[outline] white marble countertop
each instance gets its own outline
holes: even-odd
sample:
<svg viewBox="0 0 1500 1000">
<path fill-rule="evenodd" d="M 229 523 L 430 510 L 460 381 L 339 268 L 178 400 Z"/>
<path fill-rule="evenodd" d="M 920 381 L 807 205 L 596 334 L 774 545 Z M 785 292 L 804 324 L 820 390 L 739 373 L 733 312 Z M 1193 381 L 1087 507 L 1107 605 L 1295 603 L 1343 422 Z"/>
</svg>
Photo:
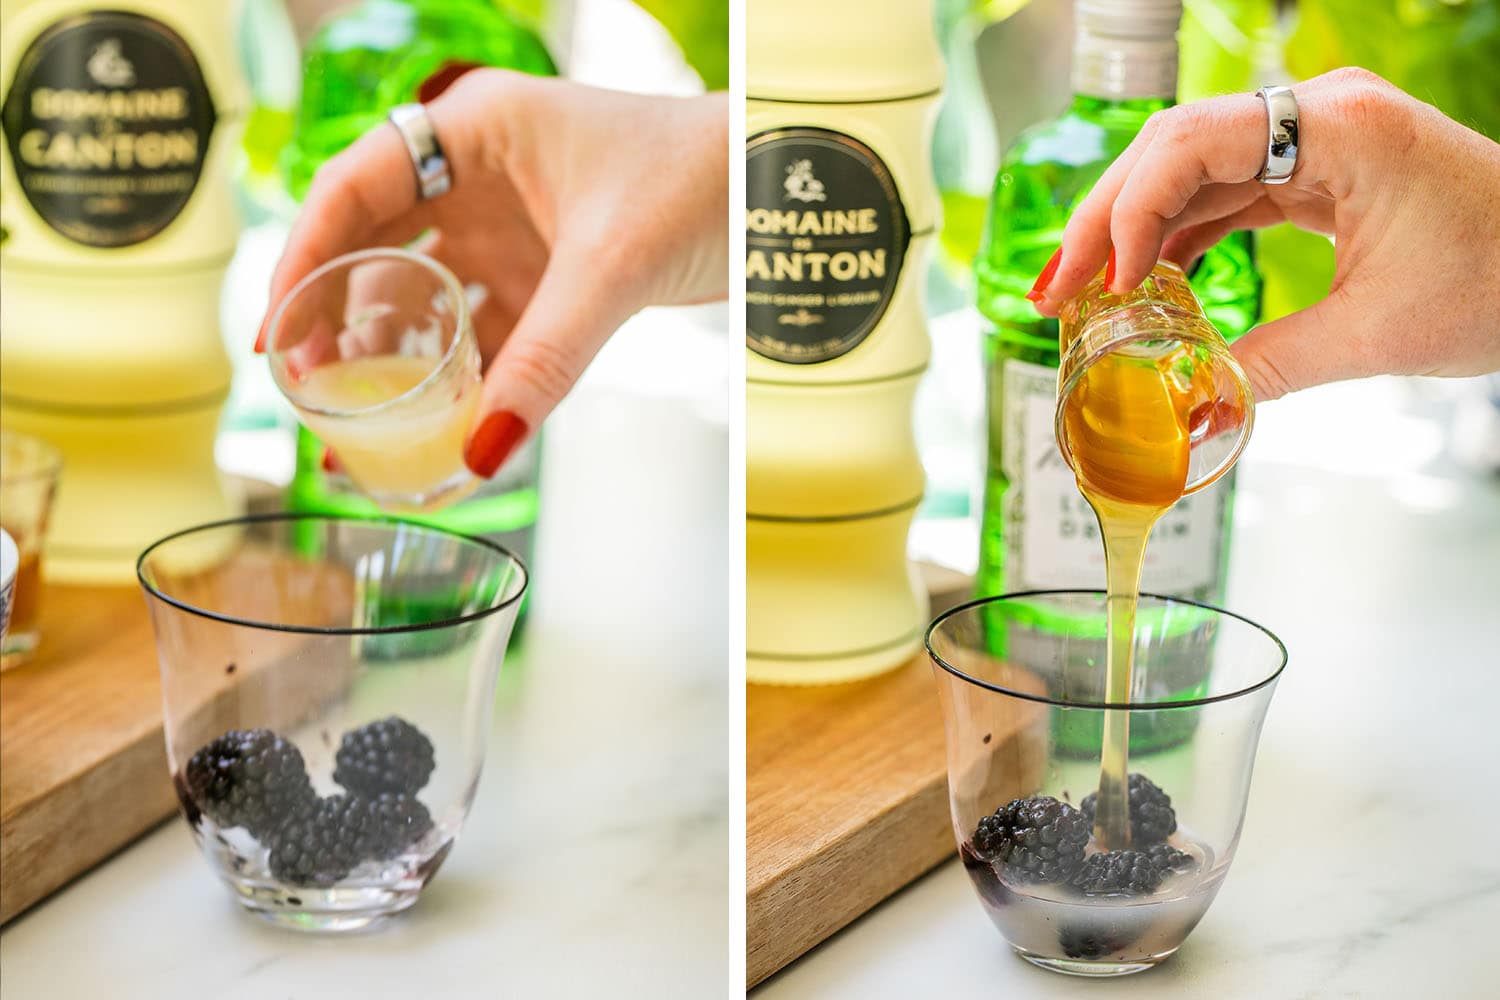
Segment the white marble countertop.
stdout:
<svg viewBox="0 0 1500 1000">
<path fill-rule="evenodd" d="M 416 907 L 374 932 L 342 938 L 301 935 L 264 925 L 239 910 L 197 854 L 185 823 L 175 818 L 11 923 L 0 934 L 0 990 L 6 1000 L 118 1000 L 214 997 L 254 1000 L 355 997 L 449 998 L 583 996 L 722 996 L 728 976 L 727 684 L 725 546 L 728 491 L 724 338 L 685 328 L 675 312 L 645 314 L 611 343 L 583 384 L 549 424 L 531 621 L 502 671 L 487 761 L 473 811 L 450 857 Z"/>
<path fill-rule="evenodd" d="M 962 868 L 952 861 L 890 900 L 759 988 L 753 1000 L 914 997 L 1074 997 L 1087 990 L 1102 996 L 1329 1000 L 1430 997 L 1451 1000 L 1500 996 L 1493 955 L 1500 924 L 1500 854 L 1492 844 L 1500 813 L 1500 477 L 1460 469 L 1445 454 L 1440 384 L 1376 380 L 1319 389 L 1260 408 L 1254 441 L 1242 462 L 1228 605 L 1280 633 L 1291 653 L 1264 730 L 1241 845 L 1219 898 L 1179 953 L 1156 970 L 1108 983 L 1088 983 L 1031 967 L 1010 952 L 981 910 Z"/>
</svg>

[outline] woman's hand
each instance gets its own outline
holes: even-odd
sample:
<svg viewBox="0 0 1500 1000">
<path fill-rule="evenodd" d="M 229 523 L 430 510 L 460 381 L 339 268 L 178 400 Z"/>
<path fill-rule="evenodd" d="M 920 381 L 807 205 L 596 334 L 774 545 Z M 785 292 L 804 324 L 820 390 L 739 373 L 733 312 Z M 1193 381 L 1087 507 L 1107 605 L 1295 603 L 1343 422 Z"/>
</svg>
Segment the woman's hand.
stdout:
<svg viewBox="0 0 1500 1000">
<path fill-rule="evenodd" d="M 1037 283 L 1037 309 L 1050 316 L 1104 266 L 1116 292 L 1139 286 L 1159 256 L 1188 264 L 1229 232 L 1286 222 L 1335 237 L 1336 270 L 1329 297 L 1310 308 L 1255 329 L 1233 345 L 1261 401 L 1328 381 L 1382 374 L 1470 375 L 1500 369 L 1500 146 L 1362 69 L 1341 69 L 1295 86 L 1300 123 L 1297 165 L 1288 184 L 1268 186 L 1254 179 L 1265 161 L 1267 108 L 1255 94 L 1215 98 L 1156 113 L 1071 216 L 1059 252 Z"/>
<path fill-rule="evenodd" d="M 470 71 L 426 108 L 451 169 L 452 190 L 430 201 L 419 200 L 415 174 L 401 137 L 389 124 L 373 130 L 319 169 L 271 284 L 272 309 L 303 276 L 335 256 L 368 246 L 404 244 L 427 232 L 420 249 L 446 264 L 462 282 L 482 284 L 489 294 L 475 314 L 475 329 L 487 370 L 479 411 L 465 448 L 465 460 L 475 474 L 488 478 L 570 390 L 604 342 L 624 320 L 645 305 L 702 302 L 727 294 L 728 103 L 723 94 L 689 99 L 637 96 L 499 70 Z"/>
</svg>

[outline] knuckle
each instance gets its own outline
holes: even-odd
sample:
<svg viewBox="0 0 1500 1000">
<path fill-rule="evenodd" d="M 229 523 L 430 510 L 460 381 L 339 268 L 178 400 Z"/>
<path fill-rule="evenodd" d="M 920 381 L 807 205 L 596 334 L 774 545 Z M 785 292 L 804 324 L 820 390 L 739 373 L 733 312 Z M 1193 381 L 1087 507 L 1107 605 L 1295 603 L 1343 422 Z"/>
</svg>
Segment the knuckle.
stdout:
<svg viewBox="0 0 1500 1000">
<path fill-rule="evenodd" d="M 513 70 L 489 67 L 472 70 L 460 77 L 443 97 L 452 96 L 454 102 L 464 106 L 483 110 L 486 114 L 503 114 L 523 118 L 531 107 L 540 88 L 539 78 Z"/>
<path fill-rule="evenodd" d="M 463 75 L 433 103 L 432 112 L 443 141 L 451 156 L 469 158 L 487 172 L 504 173 L 514 152 L 518 136 L 529 134 L 527 124 L 546 119 L 547 113 L 538 103 L 543 90 L 540 78 L 512 70 L 487 67 L 473 70 Z"/>
<path fill-rule="evenodd" d="M 1155 121 L 1157 134 L 1166 141 L 1177 141 L 1185 137 L 1190 131 L 1194 112 L 1191 105 L 1177 105 L 1153 113 L 1149 120 Z"/>
<path fill-rule="evenodd" d="M 1390 122 L 1393 108 L 1393 102 L 1390 94 L 1381 89 L 1367 86 L 1361 86 L 1342 93 L 1337 107 L 1341 116 L 1362 134 L 1382 134 L 1386 125 Z"/>
<path fill-rule="evenodd" d="M 1374 73 L 1358 67 L 1347 67 L 1332 72 L 1327 76 L 1334 87 L 1331 97 L 1335 115 L 1363 132 L 1388 126 L 1395 115 L 1400 93 L 1395 87 Z"/>
<path fill-rule="evenodd" d="M 338 155 L 326 161 L 316 168 L 308 189 L 307 201 L 335 198 L 346 192 L 351 182 L 351 166 L 344 155 Z"/>
<path fill-rule="evenodd" d="M 1373 83 L 1361 81 L 1346 87 L 1342 90 L 1343 99 L 1352 105 L 1372 108 L 1389 106 L 1392 94 L 1390 88 Z"/>
<path fill-rule="evenodd" d="M 1355 88 L 1371 87 L 1383 89 L 1394 89 L 1394 86 L 1379 75 L 1367 69 L 1357 66 L 1346 66 L 1331 71 L 1323 78 L 1332 84 L 1344 87 Z"/>
<path fill-rule="evenodd" d="M 511 84 L 512 71 L 493 67 L 480 67 L 465 73 L 457 79 L 443 96 L 452 95 L 455 101 L 466 103 L 487 97 L 499 91 L 507 89 Z"/>
<path fill-rule="evenodd" d="M 574 352 L 552 340 L 535 339 L 516 344 L 504 358 L 504 365 L 508 374 L 550 400 L 561 399 L 572 386 L 578 366 Z"/>
</svg>

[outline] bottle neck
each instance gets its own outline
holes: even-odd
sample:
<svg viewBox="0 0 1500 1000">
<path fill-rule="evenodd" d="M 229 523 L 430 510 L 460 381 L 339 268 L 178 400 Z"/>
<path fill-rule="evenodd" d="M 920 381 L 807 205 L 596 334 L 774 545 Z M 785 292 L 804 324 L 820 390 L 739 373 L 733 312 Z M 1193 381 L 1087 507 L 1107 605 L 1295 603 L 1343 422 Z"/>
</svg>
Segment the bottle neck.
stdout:
<svg viewBox="0 0 1500 1000">
<path fill-rule="evenodd" d="M 1139 129 L 1150 115 L 1175 104 L 1175 97 L 1116 98 L 1100 97 L 1082 93 L 1075 93 L 1070 110 L 1075 115 L 1093 121 L 1114 121 L 1123 126 Z"/>
<path fill-rule="evenodd" d="M 1178 70 L 1176 38 L 1165 41 L 1109 38 L 1101 38 L 1081 33 L 1075 41 L 1072 70 L 1072 89 L 1074 94 L 1108 100 L 1155 100 L 1174 104 Z"/>
</svg>

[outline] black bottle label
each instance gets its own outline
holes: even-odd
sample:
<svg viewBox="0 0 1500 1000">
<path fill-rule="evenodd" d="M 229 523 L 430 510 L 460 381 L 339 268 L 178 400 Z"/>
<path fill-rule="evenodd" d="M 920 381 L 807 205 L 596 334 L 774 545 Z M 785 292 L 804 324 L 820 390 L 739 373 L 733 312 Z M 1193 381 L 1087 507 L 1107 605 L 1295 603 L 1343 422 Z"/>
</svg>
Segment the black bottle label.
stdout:
<svg viewBox="0 0 1500 1000">
<path fill-rule="evenodd" d="M 0 120 L 19 187 L 40 218 L 66 238 L 91 247 L 116 248 L 140 243 L 163 231 L 186 206 L 199 182 L 216 112 L 197 58 L 182 37 L 160 21 L 130 12 L 92 11 L 54 23 L 34 39 L 21 57 L 0 112 Z"/>
<path fill-rule="evenodd" d="M 889 169 L 872 149 L 850 136 L 828 129 L 802 127 L 767 130 L 750 137 L 747 143 L 746 296 L 748 348 L 769 359 L 792 364 L 817 364 L 843 356 L 863 342 L 878 324 L 894 293 L 910 239 L 908 219 Z"/>
</svg>

